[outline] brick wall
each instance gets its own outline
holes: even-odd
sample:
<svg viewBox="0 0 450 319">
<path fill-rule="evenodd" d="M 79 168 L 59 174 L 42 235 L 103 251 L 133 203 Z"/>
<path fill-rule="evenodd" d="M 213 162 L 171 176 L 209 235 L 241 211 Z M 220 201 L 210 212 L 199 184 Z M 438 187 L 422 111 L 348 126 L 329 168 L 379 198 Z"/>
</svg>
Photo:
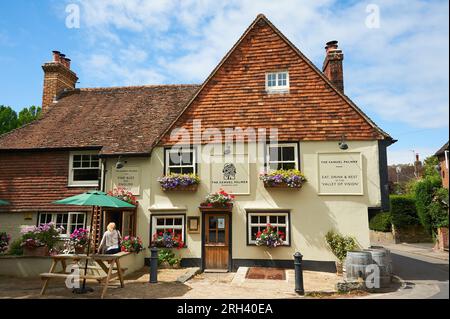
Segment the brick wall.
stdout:
<svg viewBox="0 0 450 319">
<path fill-rule="evenodd" d="M 86 188 L 74 187 L 68 187 L 69 157 L 69 151 L 53 151 L 51 152 L 34 152 L 0 153 L 0 198 L 8 201 L 12 204 L 8 206 L 0 206 L 0 212 L 25 212 L 48 211 L 69 211 L 77 207 L 61 205 L 54 205 L 52 202 L 59 199 L 81 193 L 87 190 Z M 80 211 L 79 206 L 76 211 Z"/>
</svg>

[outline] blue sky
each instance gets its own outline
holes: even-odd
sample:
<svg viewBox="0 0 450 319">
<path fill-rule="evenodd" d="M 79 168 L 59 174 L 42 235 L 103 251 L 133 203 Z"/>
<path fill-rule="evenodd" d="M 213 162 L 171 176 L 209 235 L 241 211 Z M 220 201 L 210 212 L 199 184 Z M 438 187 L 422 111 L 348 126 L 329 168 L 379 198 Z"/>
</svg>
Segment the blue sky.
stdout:
<svg viewBox="0 0 450 319">
<path fill-rule="evenodd" d="M 390 163 L 407 163 L 413 160 L 413 149 L 423 157 L 432 154 L 448 140 L 449 90 L 449 30 L 448 1 L 389 0 L 381 1 L 344 1 L 322 0 L 309 1 L 281 0 L 214 1 L 202 0 L 163 1 L 124 0 L 104 1 L 100 0 L 46 1 L 16 0 L 0 2 L 0 104 L 9 105 L 18 110 L 25 106 L 41 104 L 43 74 L 40 66 L 51 59 L 51 50 L 58 49 L 72 59 L 72 69 L 80 76 L 78 87 L 88 87 L 168 83 L 201 83 L 258 14 L 263 13 L 305 54 L 319 67 L 323 63 L 325 42 L 336 38 L 345 54 L 344 73 L 346 93 L 381 127 L 399 141 L 389 148 L 388 159 Z M 79 28 L 69 28 L 67 22 L 74 22 L 66 10 L 68 5 L 76 5 L 80 13 Z"/>
</svg>

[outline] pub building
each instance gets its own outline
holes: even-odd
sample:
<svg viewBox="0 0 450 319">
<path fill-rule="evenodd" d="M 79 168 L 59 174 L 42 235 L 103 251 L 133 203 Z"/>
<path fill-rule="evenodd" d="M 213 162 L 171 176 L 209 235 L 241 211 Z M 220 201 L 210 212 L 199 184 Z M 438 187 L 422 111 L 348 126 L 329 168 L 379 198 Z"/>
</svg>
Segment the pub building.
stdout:
<svg viewBox="0 0 450 319">
<path fill-rule="evenodd" d="M 0 229 L 17 238 L 21 226 L 38 224 L 52 221 L 65 228 L 64 238 L 77 228 L 89 226 L 91 208 L 51 204 L 56 200 L 94 189 L 109 191 L 121 187 L 134 194 L 139 202 L 136 209 L 95 211 L 94 235 L 99 237 L 109 222 L 114 221 L 123 235 L 139 236 L 147 248 L 160 233 L 174 233 L 184 244 L 175 253 L 182 258 L 181 266 L 198 266 L 205 270 L 233 271 L 241 266 L 293 267 L 293 254 L 298 251 L 304 255 L 305 265 L 318 268 L 334 264 L 335 258 L 327 247 L 324 235 L 330 230 L 355 237 L 362 249 L 369 246 L 368 215 L 388 207 L 386 148 L 396 141 L 379 127 L 344 94 L 343 54 L 335 40 L 326 44 L 321 71 L 263 15 L 259 15 L 201 85 L 156 85 L 102 88 L 75 88 L 78 76 L 70 69 L 70 60 L 58 51 L 53 51 L 53 61 L 44 64 L 43 115 L 35 122 L 0 136 L 0 198 L 9 202 L 9 206 L 0 206 Z M 199 184 L 167 190 L 161 180 L 170 174 L 196 174 Z M 303 173 L 297 176 L 297 185 L 263 179 L 278 170 Z M 231 205 L 219 206 L 204 203 L 208 194 L 223 191 L 235 197 Z M 277 248 L 256 243 L 269 224 L 279 236 Z M 143 266 L 151 251 L 147 249 L 137 259 Z"/>
</svg>

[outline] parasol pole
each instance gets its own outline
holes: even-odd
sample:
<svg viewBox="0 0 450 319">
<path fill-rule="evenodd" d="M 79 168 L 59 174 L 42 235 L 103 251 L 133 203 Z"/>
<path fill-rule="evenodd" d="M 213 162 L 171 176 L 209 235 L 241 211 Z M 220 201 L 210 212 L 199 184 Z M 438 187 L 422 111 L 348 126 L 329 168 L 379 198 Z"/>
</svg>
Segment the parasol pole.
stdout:
<svg viewBox="0 0 450 319">
<path fill-rule="evenodd" d="M 93 225 L 94 215 L 96 210 L 96 206 L 92 206 L 92 211 L 90 225 L 89 237 L 87 251 L 87 256 L 89 257 L 91 245 L 93 229 Z M 88 265 L 88 259 L 86 258 L 84 271 L 84 275 L 82 289 L 83 293 L 86 289 L 86 277 Z"/>
</svg>

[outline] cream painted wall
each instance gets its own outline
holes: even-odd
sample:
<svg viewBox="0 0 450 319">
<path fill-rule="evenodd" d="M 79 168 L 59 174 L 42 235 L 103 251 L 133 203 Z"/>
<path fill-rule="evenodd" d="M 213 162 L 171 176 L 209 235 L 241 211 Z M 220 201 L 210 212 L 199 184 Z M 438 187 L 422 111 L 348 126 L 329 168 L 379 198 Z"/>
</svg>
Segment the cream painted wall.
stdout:
<svg viewBox="0 0 450 319">
<path fill-rule="evenodd" d="M 377 141 L 364 141 L 354 142 L 350 141 L 348 151 L 341 151 L 336 142 L 300 142 L 300 165 L 308 181 L 301 190 L 285 189 L 266 189 L 258 177 L 263 167 L 261 162 L 250 164 L 250 195 L 237 195 L 232 215 L 232 253 L 234 259 L 291 259 L 295 251 L 300 251 L 306 260 L 320 260 L 325 261 L 334 260 L 334 256 L 327 249 L 324 236 L 328 230 L 335 229 L 343 234 L 355 236 L 362 248 L 369 246 L 368 207 L 380 206 L 380 191 Z M 151 214 L 164 213 L 184 213 L 188 216 L 201 216 L 198 206 L 209 192 L 210 185 L 209 174 L 210 165 L 200 163 L 198 167 L 201 183 L 197 193 L 163 192 L 156 179 L 163 174 L 164 162 L 164 149 L 160 147 L 153 150 L 151 158 L 121 158 L 127 161 L 127 166 L 141 166 L 141 186 L 137 222 L 137 234 L 143 239 L 145 247 L 149 245 L 150 219 Z M 364 195 L 346 195 L 336 196 L 318 195 L 318 152 L 361 152 L 363 160 L 363 177 Z M 290 209 L 291 237 L 291 246 L 272 249 L 246 245 L 246 210 L 251 208 L 263 209 Z M 187 248 L 177 251 L 183 258 L 201 258 L 201 234 L 186 233 Z M 117 159 L 108 159 L 106 178 L 107 190 L 112 188 L 111 173 Z M 146 256 L 150 255 L 147 249 Z"/>
<path fill-rule="evenodd" d="M 19 212 L 15 213 L 0 213 L 0 232 L 5 232 L 11 235 L 11 242 L 20 237 L 20 231 L 22 226 L 29 226 L 36 225 L 37 221 L 37 213 L 24 213 Z"/>
</svg>

